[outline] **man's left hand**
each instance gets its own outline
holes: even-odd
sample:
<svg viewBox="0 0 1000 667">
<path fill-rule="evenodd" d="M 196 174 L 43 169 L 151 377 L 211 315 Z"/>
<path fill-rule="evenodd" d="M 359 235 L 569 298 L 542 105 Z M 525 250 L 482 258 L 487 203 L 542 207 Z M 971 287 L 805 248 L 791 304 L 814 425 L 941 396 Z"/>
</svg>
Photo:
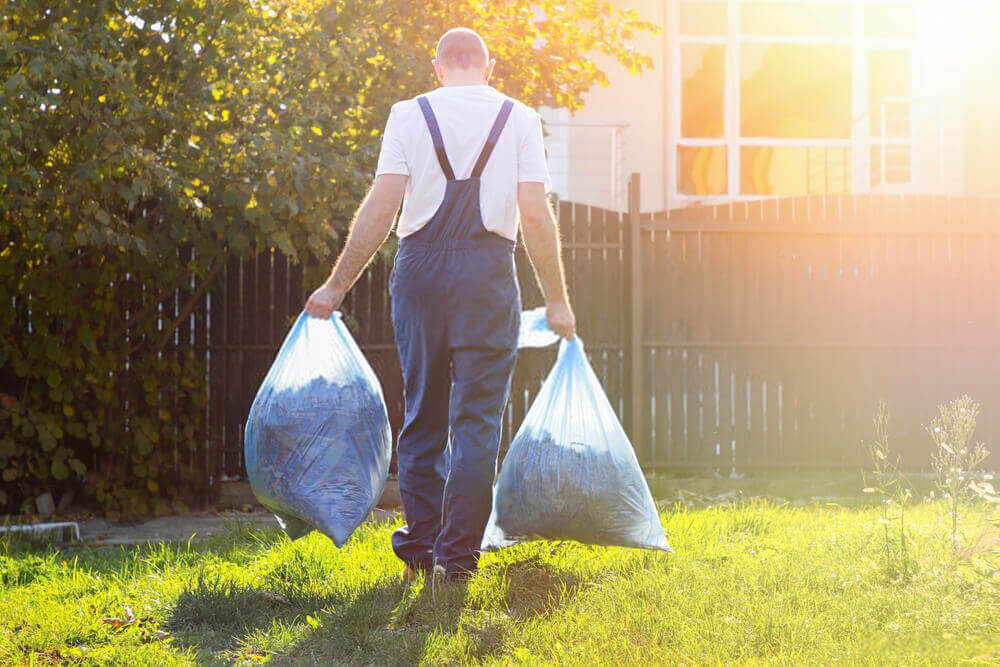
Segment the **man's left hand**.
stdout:
<svg viewBox="0 0 1000 667">
<path fill-rule="evenodd" d="M 313 292 L 307 300 L 305 307 L 305 311 L 308 316 L 325 319 L 329 319 L 333 313 L 340 307 L 346 295 L 344 291 L 339 290 L 329 283 L 325 283 Z"/>
</svg>

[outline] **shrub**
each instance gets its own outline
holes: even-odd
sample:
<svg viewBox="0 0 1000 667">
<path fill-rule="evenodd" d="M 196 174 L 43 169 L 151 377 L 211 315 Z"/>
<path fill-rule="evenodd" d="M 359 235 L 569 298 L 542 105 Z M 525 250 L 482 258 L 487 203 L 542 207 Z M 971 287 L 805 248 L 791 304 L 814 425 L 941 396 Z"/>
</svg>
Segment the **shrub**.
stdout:
<svg viewBox="0 0 1000 667">
<path fill-rule="evenodd" d="M 191 328 L 204 325 L 205 298 L 228 258 L 278 248 L 294 260 L 310 257 L 327 262 L 369 181 L 390 103 L 432 87 L 431 48 L 444 27 L 458 24 L 483 29 L 499 61 L 496 85 L 530 104 L 580 108 L 584 91 L 607 80 L 588 54 L 602 52 L 634 71 L 651 62 L 628 43 L 637 31 L 653 29 L 633 13 L 588 0 L 565 5 L 549 0 L 496 3 L 392 0 L 275 0 L 271 2 L 178 0 L 72 3 L 3 0 L 0 8 L 0 318 L 0 511 L 25 509 L 36 494 L 86 484 L 84 498 L 112 511 L 145 512 L 179 499 L 199 500 L 209 491 L 204 473 L 205 363 L 190 350 Z"/>
</svg>

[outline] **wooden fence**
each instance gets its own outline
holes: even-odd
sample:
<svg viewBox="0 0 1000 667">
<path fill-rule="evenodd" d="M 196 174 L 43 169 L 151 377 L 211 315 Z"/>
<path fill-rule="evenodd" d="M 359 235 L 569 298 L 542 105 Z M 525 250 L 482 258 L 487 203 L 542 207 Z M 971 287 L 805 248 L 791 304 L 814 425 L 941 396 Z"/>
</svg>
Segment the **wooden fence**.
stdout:
<svg viewBox="0 0 1000 667">
<path fill-rule="evenodd" d="M 638 177 L 632 176 L 629 212 L 621 213 L 562 202 L 557 206 L 570 290 L 585 347 L 611 401 L 629 431 L 640 459 L 648 468 L 858 468 L 868 456 L 860 443 L 872 437 L 871 419 L 881 398 L 889 405 L 893 442 L 908 469 L 928 468 L 931 441 L 922 430 L 939 404 L 966 392 L 983 405 L 978 435 L 996 448 L 1000 442 L 1000 298 L 991 264 L 1000 252 L 997 202 L 937 197 L 844 196 L 771 200 L 652 214 L 638 214 Z M 208 299 L 209 439 L 213 475 L 243 476 L 242 429 L 253 396 L 311 286 L 303 283 L 303 269 L 273 251 L 251 260 L 232 260 Z M 402 419 L 401 379 L 389 318 L 388 278 L 392 261 L 387 255 L 374 263 L 344 304 L 353 331 L 382 382 L 395 432 Z M 521 351 L 506 417 L 504 440 L 508 444 L 555 357 L 554 349 Z M 517 258 L 525 309 L 543 302 L 522 248 Z"/>
<path fill-rule="evenodd" d="M 938 404 L 967 393 L 982 404 L 977 436 L 997 446 L 1000 406 L 1000 296 L 992 267 L 1000 251 L 997 201 L 935 197 L 839 196 L 769 200 L 651 215 L 630 214 L 631 232 L 642 248 L 633 293 L 639 301 L 633 349 L 638 349 L 636 388 L 641 401 L 632 406 L 640 458 L 654 464 L 749 468 L 817 467 L 858 468 L 869 457 L 860 442 L 872 438 L 872 418 L 880 399 L 888 404 L 892 442 L 908 469 L 928 469 L 932 442 L 923 428 L 934 416 Z"/>
<path fill-rule="evenodd" d="M 209 374 L 208 438 L 213 456 L 209 457 L 209 474 L 220 479 L 244 477 L 243 430 L 251 402 L 288 330 L 314 285 L 304 283 L 305 267 L 292 263 L 276 249 L 248 260 L 230 259 L 217 286 L 207 297 L 208 343 L 205 353 Z M 617 408 L 624 409 L 625 373 L 624 327 L 623 214 L 564 203 L 557 207 L 566 237 L 564 245 L 570 288 L 588 296 L 580 302 L 585 309 L 590 304 L 602 316 L 585 318 L 582 329 L 597 370 Z M 402 379 L 391 326 L 388 285 L 392 256 L 380 254 L 365 273 L 344 302 L 345 318 L 382 384 L 394 433 L 401 429 L 403 412 Z M 525 350 L 520 355 L 505 419 L 504 445 L 508 444 L 555 357 L 555 350 Z M 517 265 L 525 309 L 544 304 L 522 246 L 517 251 Z"/>
</svg>

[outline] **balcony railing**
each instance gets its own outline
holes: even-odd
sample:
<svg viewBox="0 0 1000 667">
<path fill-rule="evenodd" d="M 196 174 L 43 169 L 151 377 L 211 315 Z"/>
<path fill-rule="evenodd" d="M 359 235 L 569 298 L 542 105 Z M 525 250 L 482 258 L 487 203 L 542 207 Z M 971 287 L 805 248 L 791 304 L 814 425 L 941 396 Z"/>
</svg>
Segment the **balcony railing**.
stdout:
<svg viewBox="0 0 1000 667">
<path fill-rule="evenodd" d="M 857 175 L 854 180 L 855 192 L 914 194 L 961 194 L 964 189 L 964 155 L 966 146 L 961 99 L 948 98 L 886 97 L 856 119 L 854 123 L 852 153 Z"/>
</svg>

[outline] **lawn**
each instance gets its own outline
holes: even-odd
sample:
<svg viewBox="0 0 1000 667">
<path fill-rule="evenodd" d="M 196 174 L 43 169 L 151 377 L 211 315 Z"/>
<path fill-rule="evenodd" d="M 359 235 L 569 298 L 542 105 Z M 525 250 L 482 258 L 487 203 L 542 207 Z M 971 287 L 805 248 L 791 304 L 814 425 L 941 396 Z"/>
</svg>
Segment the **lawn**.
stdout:
<svg viewBox="0 0 1000 667">
<path fill-rule="evenodd" d="M 908 550 L 916 569 L 907 579 L 887 575 L 882 557 L 884 527 L 875 508 L 819 500 L 803 505 L 763 499 L 733 500 L 724 504 L 664 503 L 662 518 L 676 555 L 586 546 L 570 543 L 533 543 L 487 556 L 471 585 L 434 588 L 427 582 L 404 586 L 388 540 L 393 524 L 366 524 L 341 551 L 317 533 L 292 544 L 280 534 L 234 523 L 226 536 L 203 543 L 161 544 L 118 550 L 83 548 L 48 551 L 24 545 L 0 545 L 0 664 L 87 662 L 127 664 L 284 663 L 314 664 L 517 663 L 644 663 L 913 664 L 1000 663 L 1000 576 L 987 549 L 971 546 L 984 518 L 982 509 L 968 508 L 965 521 L 966 549 L 955 555 L 948 545 L 948 526 L 941 503 L 922 503 L 907 512 Z"/>
</svg>

